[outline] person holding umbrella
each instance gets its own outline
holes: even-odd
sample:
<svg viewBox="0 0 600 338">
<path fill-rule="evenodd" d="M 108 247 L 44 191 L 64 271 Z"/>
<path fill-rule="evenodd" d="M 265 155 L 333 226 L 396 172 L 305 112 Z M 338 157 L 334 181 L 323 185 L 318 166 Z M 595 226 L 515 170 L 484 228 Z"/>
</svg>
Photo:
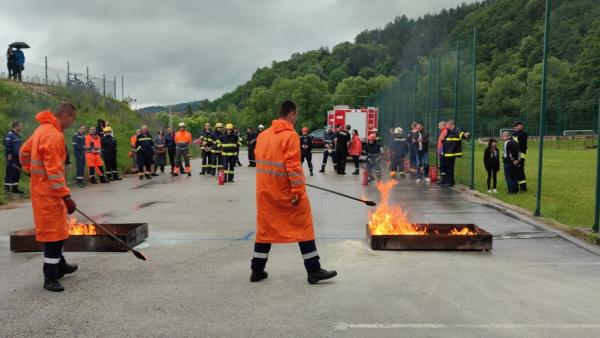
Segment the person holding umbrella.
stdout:
<svg viewBox="0 0 600 338">
<path fill-rule="evenodd" d="M 15 65 L 13 69 L 12 75 L 15 80 L 22 81 L 22 72 L 24 69 L 25 60 L 25 56 L 21 48 L 29 48 L 29 45 L 23 42 L 15 42 L 10 45 L 11 48 L 17 48 L 13 52 L 15 59 Z"/>
</svg>

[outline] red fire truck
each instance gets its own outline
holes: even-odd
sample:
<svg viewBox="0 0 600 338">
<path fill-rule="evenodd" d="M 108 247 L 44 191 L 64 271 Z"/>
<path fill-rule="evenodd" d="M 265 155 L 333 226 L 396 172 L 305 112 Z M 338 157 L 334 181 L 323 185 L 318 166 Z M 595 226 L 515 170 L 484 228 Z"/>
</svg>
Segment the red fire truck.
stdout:
<svg viewBox="0 0 600 338">
<path fill-rule="evenodd" d="M 378 108 L 374 107 L 370 107 L 352 108 L 346 105 L 338 105 L 333 107 L 333 110 L 328 111 L 327 125 L 333 127 L 340 125 L 350 125 L 352 129 L 356 129 L 364 143 L 368 135 L 378 128 Z"/>
</svg>

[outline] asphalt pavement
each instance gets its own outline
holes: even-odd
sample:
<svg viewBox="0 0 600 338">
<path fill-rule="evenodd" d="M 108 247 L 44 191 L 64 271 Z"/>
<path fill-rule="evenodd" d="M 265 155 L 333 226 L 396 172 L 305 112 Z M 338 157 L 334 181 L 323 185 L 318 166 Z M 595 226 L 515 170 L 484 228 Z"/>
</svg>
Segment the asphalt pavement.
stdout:
<svg viewBox="0 0 600 338">
<path fill-rule="evenodd" d="M 369 208 L 360 203 L 307 187 L 312 206 L 318 249 L 323 267 L 339 271 L 336 278 L 318 285 L 308 285 L 298 246 L 294 244 L 274 245 L 267 268 L 269 278 L 259 283 L 249 283 L 249 277 L 255 227 L 255 168 L 236 168 L 235 183 L 218 186 L 214 177 L 198 176 L 200 162 L 193 161 L 193 177 L 163 175 L 143 182 L 131 175 L 122 181 L 73 190 L 73 196 L 81 209 L 104 223 L 148 222 L 150 237 L 137 248 L 150 257 L 146 263 L 127 253 L 65 253 L 68 261 L 79 264 L 79 271 L 63 279 L 65 293 L 49 293 L 42 288 L 41 253 L 12 253 L 9 249 L 10 232 L 33 227 L 30 202 L 23 202 L 0 212 L 0 337 L 74 336 L 81 337 L 240 337 L 337 337 L 599 337 L 600 330 L 600 256 L 537 226 L 534 222 L 515 218 L 490 207 L 477 198 L 405 178 L 392 189 L 392 199 L 409 211 L 409 219 L 419 223 L 474 223 L 495 235 L 492 252 L 372 251 L 364 240 Z M 334 174 L 330 163 L 325 174 L 317 173 L 321 156 L 315 153 L 315 175 L 306 181 L 353 195 L 378 200 L 378 192 L 373 186 L 363 187 L 358 176 Z"/>
</svg>

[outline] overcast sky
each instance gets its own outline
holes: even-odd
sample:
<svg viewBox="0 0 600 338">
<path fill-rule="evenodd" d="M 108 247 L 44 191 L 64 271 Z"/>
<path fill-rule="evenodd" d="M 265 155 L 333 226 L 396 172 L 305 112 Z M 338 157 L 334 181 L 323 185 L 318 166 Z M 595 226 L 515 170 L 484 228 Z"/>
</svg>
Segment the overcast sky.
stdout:
<svg viewBox="0 0 600 338">
<path fill-rule="evenodd" d="M 125 96 L 136 97 L 141 105 L 178 103 L 208 98 L 213 99 L 247 81 L 256 68 L 270 65 L 272 60 L 285 60 L 293 53 L 326 46 L 330 48 L 343 41 L 352 41 L 359 32 L 383 26 L 397 16 L 406 15 L 413 18 L 473 0 L 261 0 L 161 0 L 88 0 L 84 1 L 64 0 L 44 1 L 21 0 L 17 1 L 3 1 L 0 13 L 0 44 L 25 40 L 32 48 L 25 51 L 28 63 L 24 75 L 43 72 L 44 56 L 48 56 L 49 66 L 66 69 L 67 59 L 75 73 L 85 73 L 86 65 L 95 76 L 105 73 L 108 78 L 119 77 L 117 92 L 121 97 L 120 76 L 125 75 Z"/>
</svg>

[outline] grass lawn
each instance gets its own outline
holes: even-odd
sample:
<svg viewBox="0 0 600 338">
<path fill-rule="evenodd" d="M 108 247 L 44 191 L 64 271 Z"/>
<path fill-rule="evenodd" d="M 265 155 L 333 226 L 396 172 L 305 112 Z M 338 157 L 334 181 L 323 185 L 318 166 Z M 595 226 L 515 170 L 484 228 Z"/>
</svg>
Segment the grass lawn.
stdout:
<svg viewBox="0 0 600 338">
<path fill-rule="evenodd" d="M 581 140 L 566 141 L 561 139 L 560 144 L 555 141 L 544 141 L 544 152 L 541 209 L 542 216 L 553 219 L 573 227 L 578 226 L 592 227 L 594 215 L 596 176 L 596 149 L 585 149 Z M 505 202 L 534 211 L 536 202 L 539 143 L 530 141 L 526 164 L 526 173 L 529 192 L 515 195 L 508 195 L 502 165 L 498 177 L 498 193 L 493 196 Z M 487 193 L 486 179 L 487 175 L 483 165 L 483 153 L 486 146 L 477 144 L 475 151 L 475 189 L 481 192 Z M 465 144 L 465 156 L 457 161 L 456 174 L 458 182 L 466 185 L 470 185 L 470 146 Z"/>
</svg>

